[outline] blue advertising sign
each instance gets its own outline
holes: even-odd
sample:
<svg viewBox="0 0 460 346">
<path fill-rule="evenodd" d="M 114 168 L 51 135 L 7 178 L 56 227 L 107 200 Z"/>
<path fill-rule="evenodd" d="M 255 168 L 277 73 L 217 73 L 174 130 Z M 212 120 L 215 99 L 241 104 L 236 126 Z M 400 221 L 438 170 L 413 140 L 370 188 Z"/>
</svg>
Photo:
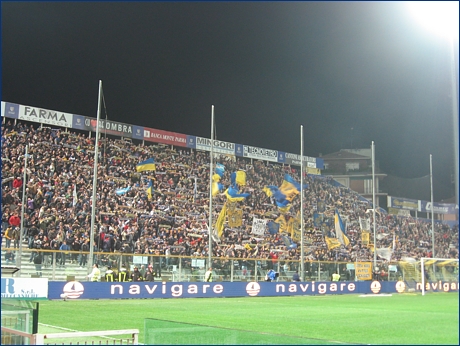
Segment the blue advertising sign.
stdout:
<svg viewBox="0 0 460 346">
<path fill-rule="evenodd" d="M 278 162 L 281 163 L 285 163 L 286 159 L 285 161 L 286 157 L 285 156 L 285 152 L 278 151 Z"/>
<path fill-rule="evenodd" d="M 456 204 L 438 203 L 434 202 L 433 205 L 433 211 L 434 213 L 443 214 L 454 214 L 458 213 L 458 207 Z M 431 213 L 432 205 L 431 207 L 431 202 L 420 200 L 419 201 L 419 207 L 418 211 Z"/>
<path fill-rule="evenodd" d="M 133 127 L 132 138 L 135 139 L 144 140 L 144 127 L 133 125 Z"/>
<path fill-rule="evenodd" d="M 186 147 L 196 149 L 196 136 L 187 135 L 186 146 Z"/>
<path fill-rule="evenodd" d="M 238 156 L 242 157 L 244 156 L 243 145 L 241 144 L 235 144 L 235 155 Z"/>
<path fill-rule="evenodd" d="M 17 104 L 6 102 L 3 116 L 7 117 L 12 118 L 18 119 L 19 113 L 19 104 Z"/>
<path fill-rule="evenodd" d="M 75 129 L 83 130 L 87 130 L 87 129 L 85 125 L 85 117 L 80 115 L 73 114 L 72 128 Z"/>
<path fill-rule="evenodd" d="M 393 282 L 368 281 L 350 282 L 341 281 L 337 282 L 240 282 L 138 282 L 87 282 L 71 281 L 69 282 L 49 282 L 48 299 L 62 299 L 62 294 L 71 299 L 108 299 L 131 298 L 179 298 L 220 297 L 245 297 L 268 296 L 315 295 L 336 294 L 368 294 L 391 293 L 405 293 L 406 285 L 403 281 Z M 427 290 L 450 292 L 458 292 L 459 283 L 454 282 L 439 282 L 431 283 Z M 416 291 L 421 291 L 421 284 L 416 285 Z"/>
</svg>

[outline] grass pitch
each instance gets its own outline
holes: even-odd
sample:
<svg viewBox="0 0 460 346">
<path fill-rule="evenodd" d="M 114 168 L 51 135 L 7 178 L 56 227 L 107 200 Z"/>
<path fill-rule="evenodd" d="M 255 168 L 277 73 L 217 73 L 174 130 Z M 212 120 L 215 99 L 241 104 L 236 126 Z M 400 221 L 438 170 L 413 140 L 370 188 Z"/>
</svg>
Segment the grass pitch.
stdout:
<svg viewBox="0 0 460 346">
<path fill-rule="evenodd" d="M 39 333 L 59 332 L 51 327 L 64 328 L 80 331 L 123 329 L 140 329 L 139 342 L 144 343 L 144 327 L 145 319 L 152 319 L 149 323 L 155 326 L 147 332 L 158 330 L 155 344 L 342 344 L 433 344 L 459 344 L 459 293 L 431 293 L 424 296 L 420 294 L 394 294 L 390 296 L 329 295 L 321 296 L 222 298 L 92 300 L 46 301 L 40 302 L 39 323 Z M 173 333 L 168 333 L 168 328 L 178 328 Z M 210 335 L 213 337 L 203 339 L 203 335 Z M 172 336 L 160 338 L 162 334 Z M 200 334 L 202 338 L 195 338 Z"/>
</svg>

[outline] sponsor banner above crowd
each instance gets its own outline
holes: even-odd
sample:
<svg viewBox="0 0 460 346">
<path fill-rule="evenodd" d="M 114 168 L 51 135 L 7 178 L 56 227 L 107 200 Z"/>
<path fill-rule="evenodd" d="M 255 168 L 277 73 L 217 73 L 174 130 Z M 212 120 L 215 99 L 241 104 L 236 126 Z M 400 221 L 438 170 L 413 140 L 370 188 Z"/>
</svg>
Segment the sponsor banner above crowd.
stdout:
<svg viewBox="0 0 460 346">
<path fill-rule="evenodd" d="M 388 208 L 400 209 L 404 210 L 413 211 L 424 212 L 431 213 L 431 202 L 420 200 L 402 198 L 387 196 L 387 204 Z M 458 205 L 455 204 L 439 203 L 434 202 L 433 205 L 433 209 L 434 213 L 441 214 L 454 214 L 458 213 Z"/>
<path fill-rule="evenodd" d="M 161 143 L 165 144 L 178 146 L 185 147 L 187 146 L 187 135 L 182 134 L 178 133 L 165 131 L 151 128 L 146 128 L 146 126 L 143 130 L 143 139 L 146 141 Z"/>
<path fill-rule="evenodd" d="M 100 118 L 98 127 L 101 133 L 147 141 L 185 147 L 207 151 L 211 151 L 211 140 L 206 138 L 166 131 L 123 123 Z M 23 120 L 37 123 L 94 132 L 96 131 L 97 119 L 81 115 L 49 110 L 36 107 L 26 106 L 2 101 L 1 110 L 1 115 L 5 117 Z M 218 153 L 243 157 L 298 166 L 301 164 L 300 155 L 283 152 L 276 150 L 238 144 L 217 140 L 213 140 L 213 152 Z M 322 158 L 317 158 L 304 156 L 302 161 L 307 169 L 316 169 L 320 170 L 324 168 L 324 162 Z"/>
<path fill-rule="evenodd" d="M 406 291 L 406 285 L 404 281 L 369 281 L 347 282 L 343 281 L 333 282 L 216 282 L 209 283 L 201 282 L 89 282 L 69 281 L 71 282 L 49 282 L 49 299 L 96 299 L 145 298 L 164 298 L 241 297 L 282 296 L 305 295 L 352 294 L 402 293 Z M 427 283 L 426 290 L 440 292 L 458 292 L 459 283 L 454 282 L 439 282 Z M 421 292 L 421 284 L 417 284 L 416 290 Z"/>
</svg>

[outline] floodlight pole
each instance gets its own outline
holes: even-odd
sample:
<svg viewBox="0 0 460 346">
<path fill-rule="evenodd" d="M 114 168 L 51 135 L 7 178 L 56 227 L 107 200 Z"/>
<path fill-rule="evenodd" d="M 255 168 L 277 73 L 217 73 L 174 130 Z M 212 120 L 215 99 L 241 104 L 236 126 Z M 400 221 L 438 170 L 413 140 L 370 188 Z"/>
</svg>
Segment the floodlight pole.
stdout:
<svg viewBox="0 0 460 346">
<path fill-rule="evenodd" d="M 303 125 L 301 125 L 300 128 L 301 147 L 300 150 L 301 173 L 300 182 L 300 193 L 301 197 L 300 212 L 300 221 L 301 235 L 300 239 L 301 245 L 301 255 L 300 259 L 301 261 L 300 265 L 301 273 L 301 281 L 304 281 L 305 277 L 304 264 L 304 214 L 303 201 L 304 197 L 303 186 L 304 185 L 303 180 L 303 164 L 304 166 L 303 157 L 303 149 L 304 145 L 303 134 Z"/>
<path fill-rule="evenodd" d="M 91 223 L 90 238 L 90 254 L 88 262 L 88 274 L 91 269 L 93 265 L 94 249 L 94 233 L 95 223 L 96 201 L 97 182 L 98 168 L 98 155 L 99 133 L 99 125 L 101 102 L 102 82 L 100 79 L 99 83 L 98 104 L 97 114 L 96 131 L 95 145 L 93 173 L 93 180 L 92 203 Z"/>
<path fill-rule="evenodd" d="M 210 167 L 209 172 L 210 176 L 209 189 L 209 219 L 208 234 L 209 232 L 208 239 L 208 268 L 212 266 L 212 209 L 213 205 L 212 200 L 213 199 L 212 192 L 212 187 L 213 165 L 213 155 L 214 149 L 213 151 L 214 131 L 214 105 L 212 105 L 211 116 L 211 139 L 210 162 Z"/>
</svg>

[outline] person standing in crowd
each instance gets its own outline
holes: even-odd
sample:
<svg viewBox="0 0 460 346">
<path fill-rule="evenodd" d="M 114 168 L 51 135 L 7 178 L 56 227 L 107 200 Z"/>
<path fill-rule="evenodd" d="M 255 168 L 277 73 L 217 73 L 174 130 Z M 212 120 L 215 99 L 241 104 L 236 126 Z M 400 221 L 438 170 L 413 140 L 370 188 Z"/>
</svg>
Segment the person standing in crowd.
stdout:
<svg viewBox="0 0 460 346">
<path fill-rule="evenodd" d="M 295 272 L 292 277 L 292 281 L 294 282 L 298 282 L 301 281 L 300 278 L 299 274 L 296 272 Z"/>
<path fill-rule="evenodd" d="M 270 269 L 267 273 L 265 277 L 265 281 L 270 282 L 275 281 L 275 280 L 278 276 L 276 272 L 272 269 Z"/>
<path fill-rule="evenodd" d="M 211 267 L 206 271 L 205 275 L 204 279 L 206 279 L 203 281 L 208 282 L 212 282 L 212 269 Z"/>
<path fill-rule="evenodd" d="M 42 258 L 42 254 L 40 252 L 34 257 L 33 261 L 36 269 L 36 275 L 40 277 L 42 276 L 42 262 L 43 262 Z"/>
<path fill-rule="evenodd" d="M 134 267 L 134 270 L 132 274 L 131 275 L 131 279 L 134 283 L 135 282 L 143 281 L 143 278 L 138 268 L 139 267 Z"/>
<path fill-rule="evenodd" d="M 336 273 L 338 272 L 336 270 L 332 275 L 332 281 L 339 281 L 340 279 L 340 274 Z"/>
<path fill-rule="evenodd" d="M 147 269 L 144 278 L 145 280 L 143 281 L 148 281 L 153 282 L 154 280 L 155 273 L 154 273 L 152 265 L 150 264 Z"/>
<path fill-rule="evenodd" d="M 68 252 L 70 249 L 70 247 L 68 246 L 66 241 L 63 241 L 63 243 L 60 247 L 59 250 L 61 251 L 60 258 L 61 256 L 60 266 L 65 266 L 66 261 L 66 257 Z"/>
<path fill-rule="evenodd" d="M 12 234 L 13 240 L 13 247 L 15 248 L 19 248 L 20 236 L 20 228 L 18 227 L 14 227 Z"/>
<path fill-rule="evenodd" d="M 92 282 L 96 282 L 100 280 L 101 273 L 97 263 L 96 262 L 93 266 L 93 269 L 91 273 L 87 276 Z"/>
<path fill-rule="evenodd" d="M 5 230 L 4 238 L 5 236 L 6 242 L 5 247 L 8 248 L 12 247 L 11 246 L 11 242 L 13 239 L 13 228 L 14 227 L 10 226 Z"/>
</svg>

